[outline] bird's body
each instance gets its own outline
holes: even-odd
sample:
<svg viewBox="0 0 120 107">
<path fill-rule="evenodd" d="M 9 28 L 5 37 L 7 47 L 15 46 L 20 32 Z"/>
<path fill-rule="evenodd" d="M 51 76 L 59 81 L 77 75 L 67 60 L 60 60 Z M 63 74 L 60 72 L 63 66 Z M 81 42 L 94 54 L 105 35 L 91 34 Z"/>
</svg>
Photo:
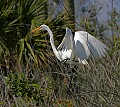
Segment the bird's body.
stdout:
<svg viewBox="0 0 120 107">
<path fill-rule="evenodd" d="M 106 50 L 110 49 L 104 44 L 100 41 L 88 33 L 84 31 L 79 31 L 75 32 L 74 38 L 73 39 L 73 35 L 70 29 L 68 28 L 66 28 L 66 32 L 65 36 L 62 41 L 60 45 L 59 45 L 57 49 L 56 48 L 54 44 L 54 41 L 52 32 L 48 26 L 46 25 L 41 25 L 40 28 L 40 30 L 47 30 L 50 36 L 50 41 L 53 51 L 57 58 L 61 61 L 69 59 L 71 62 L 74 59 L 78 59 L 79 62 L 84 64 L 88 64 L 86 60 L 89 58 L 90 54 L 92 54 L 95 58 L 99 58 L 104 57 L 107 52 Z"/>
<path fill-rule="evenodd" d="M 46 25 L 40 25 L 42 26 L 41 30 L 46 30 L 47 30 L 50 36 L 50 42 L 54 53 L 59 60 L 62 61 L 66 59 L 70 59 L 71 57 L 72 51 L 71 46 L 68 45 L 70 44 L 65 44 L 65 45 L 64 49 L 60 50 L 56 49 L 55 45 L 54 44 L 53 34 L 49 27 Z M 66 41 L 66 39 L 64 40 Z M 66 43 L 68 42 L 64 42 Z M 42 28 L 43 28 L 44 29 L 42 29 Z M 66 48 L 66 46 L 67 46 L 67 47 Z M 69 47 L 69 48 L 68 49 L 68 47 Z"/>
<path fill-rule="evenodd" d="M 58 51 L 57 55 L 58 53 L 57 58 L 61 61 L 66 60 L 71 58 L 72 53 L 72 49 L 66 50 L 67 49 L 59 51 Z"/>
</svg>

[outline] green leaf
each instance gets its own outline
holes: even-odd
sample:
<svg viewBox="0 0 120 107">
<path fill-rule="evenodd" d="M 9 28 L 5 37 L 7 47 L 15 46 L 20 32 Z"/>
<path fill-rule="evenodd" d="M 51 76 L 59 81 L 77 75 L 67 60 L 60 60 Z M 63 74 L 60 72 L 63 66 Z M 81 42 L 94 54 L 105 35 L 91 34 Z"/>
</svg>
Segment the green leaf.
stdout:
<svg viewBox="0 0 120 107">
<path fill-rule="evenodd" d="M 22 54 L 23 56 L 24 46 L 24 39 L 21 39 L 20 51 L 19 56 L 19 62 L 21 62 Z"/>
<path fill-rule="evenodd" d="M 32 49 L 30 44 L 28 43 L 26 43 L 27 46 L 30 51 L 32 56 L 33 56 L 33 58 L 37 65 L 38 62 Z"/>
</svg>

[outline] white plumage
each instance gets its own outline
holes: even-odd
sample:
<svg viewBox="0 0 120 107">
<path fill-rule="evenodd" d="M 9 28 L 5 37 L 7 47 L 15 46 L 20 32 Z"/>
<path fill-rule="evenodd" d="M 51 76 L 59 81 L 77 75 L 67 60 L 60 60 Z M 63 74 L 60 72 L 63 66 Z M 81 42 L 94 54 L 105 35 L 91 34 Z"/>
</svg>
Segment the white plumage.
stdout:
<svg viewBox="0 0 120 107">
<path fill-rule="evenodd" d="M 52 32 L 48 26 L 46 25 L 41 25 L 40 28 L 40 30 L 47 30 L 50 36 L 50 41 L 53 51 L 57 58 L 61 61 L 69 59 L 71 62 L 74 59 L 78 59 L 79 62 L 83 64 L 88 64 L 86 60 L 89 58 L 90 54 L 92 54 L 95 58 L 99 58 L 104 57 L 107 52 L 107 51 L 109 48 L 104 44 L 100 41 L 91 35 L 87 32 L 83 31 L 79 31 L 75 32 L 74 38 L 73 39 L 73 35 L 70 29 L 68 28 L 66 28 L 66 32 L 65 36 L 62 41 L 60 45 L 59 45 L 57 49 L 56 48 L 54 44 L 54 41 Z M 35 29 L 34 31 L 36 31 Z"/>
</svg>

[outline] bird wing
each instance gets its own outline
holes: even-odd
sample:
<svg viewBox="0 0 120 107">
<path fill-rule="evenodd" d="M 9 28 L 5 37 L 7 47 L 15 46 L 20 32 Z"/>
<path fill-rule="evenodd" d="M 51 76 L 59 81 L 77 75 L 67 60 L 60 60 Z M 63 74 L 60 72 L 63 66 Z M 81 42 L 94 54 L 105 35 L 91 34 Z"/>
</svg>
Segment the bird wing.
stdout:
<svg viewBox="0 0 120 107">
<path fill-rule="evenodd" d="M 81 42 L 81 46 L 82 44 L 84 48 L 82 48 L 86 51 L 81 50 L 82 51 L 84 51 L 79 53 L 84 54 L 87 56 L 89 56 L 90 55 L 90 51 L 95 58 L 100 58 L 104 56 L 106 56 L 104 55 L 108 52 L 106 50 L 110 49 L 104 44 L 96 38 L 91 35 L 88 33 L 84 31 L 77 31 L 79 32 L 75 32 L 76 38 L 75 37 L 76 45 L 79 43 L 80 44 Z M 79 48 L 78 45 L 77 48 Z M 79 41 L 78 43 L 76 42 Z M 78 50 L 80 51 L 80 49 Z M 85 57 L 87 58 L 89 57 Z"/>
<path fill-rule="evenodd" d="M 66 50 L 73 49 L 73 35 L 70 29 L 68 28 L 66 28 L 66 33 L 61 43 L 57 48 L 58 50 L 62 49 Z"/>
<path fill-rule="evenodd" d="M 75 50 L 76 56 L 79 60 L 79 62 L 85 60 L 86 58 L 87 60 L 90 55 L 90 52 L 86 42 L 87 42 L 83 36 L 78 32 L 75 32 L 74 40 L 75 44 Z"/>
<path fill-rule="evenodd" d="M 60 50 L 61 50 L 63 58 L 62 56 L 63 60 L 65 58 L 63 57 L 70 59 L 71 61 L 74 57 L 74 51 L 75 53 L 74 48 L 74 43 L 72 31 L 68 28 L 66 28 L 66 32 L 65 36 L 62 41 L 60 45 L 59 45 L 57 49 Z M 63 53 L 64 53 L 64 54 L 63 55 Z"/>
<path fill-rule="evenodd" d="M 57 46 L 57 50 L 61 50 L 61 49 L 65 48 L 66 35 L 65 35 L 62 41 L 58 47 Z"/>
</svg>

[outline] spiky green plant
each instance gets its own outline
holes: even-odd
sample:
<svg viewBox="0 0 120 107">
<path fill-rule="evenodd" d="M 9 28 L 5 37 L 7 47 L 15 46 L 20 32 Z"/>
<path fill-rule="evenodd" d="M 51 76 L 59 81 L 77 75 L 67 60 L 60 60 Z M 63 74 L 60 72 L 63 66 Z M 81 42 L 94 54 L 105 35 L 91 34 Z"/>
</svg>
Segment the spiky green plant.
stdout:
<svg viewBox="0 0 120 107">
<path fill-rule="evenodd" d="M 39 31 L 38 32 L 31 34 L 33 33 L 29 33 L 26 37 L 21 39 L 19 42 L 18 46 L 20 47 L 19 54 L 19 62 L 21 62 L 21 60 L 25 60 L 27 61 L 31 59 L 38 65 L 38 64 L 42 64 L 42 63 L 46 65 L 47 65 L 47 60 L 52 56 L 53 56 L 52 52 L 51 51 L 51 46 L 49 40 L 49 36 L 47 32 L 43 32 Z M 59 15 L 57 15 L 59 16 L 54 19 L 52 19 L 52 20 L 48 18 L 43 24 L 47 24 L 52 30 L 54 35 L 55 45 L 59 44 L 58 43 L 58 41 L 61 41 L 61 38 L 59 37 L 63 36 L 62 32 L 65 32 L 64 28 L 63 23 L 64 25 L 63 16 Z M 37 27 L 40 25 L 36 24 L 35 24 Z M 32 25 L 34 26 L 34 24 Z M 61 27 L 62 25 L 63 27 Z M 34 28 L 36 27 L 32 27 Z"/>
<path fill-rule="evenodd" d="M 0 8 L 0 13 L 1 11 L 0 18 L 0 22 L 1 26 L 0 33 L 1 31 L 0 36 L 1 41 L 3 41 L 3 42 L 10 51 L 11 52 L 15 51 L 15 47 L 18 41 L 22 38 L 26 36 L 30 30 L 31 26 L 31 23 L 33 19 L 42 17 L 43 15 L 44 17 L 44 11 L 43 11 L 46 4 L 46 0 L 42 1 L 44 0 L 38 0 L 40 1 L 34 0 L 14 0 L 4 1 L 0 0 L 1 7 Z"/>
<path fill-rule="evenodd" d="M 74 9 L 75 11 L 74 6 L 74 0 L 63 0 L 63 2 L 61 1 L 63 3 L 64 7 L 64 12 L 63 10 L 64 14 L 64 19 L 66 20 L 66 24 L 73 30 L 75 29 L 75 13 Z"/>
<path fill-rule="evenodd" d="M 46 45 L 51 45 L 46 43 L 47 41 L 49 44 L 49 38 L 46 33 L 44 36 L 38 37 L 34 36 L 31 34 L 31 30 L 41 25 L 42 24 L 47 24 L 53 31 L 55 35 L 59 35 L 54 38 L 61 36 L 62 35 L 61 32 L 63 32 L 63 25 L 64 21 L 63 20 L 63 16 L 59 16 L 53 19 L 52 19 L 48 16 L 47 15 L 47 2 L 46 0 L 42 1 L 44 0 L 13 0 L 9 1 L 1 2 L 1 14 L 0 18 L 1 22 L 0 37 L 1 42 L 7 47 L 11 54 L 15 54 L 18 53 L 18 62 L 20 62 L 22 61 L 23 63 L 29 60 L 31 60 L 37 64 L 42 62 L 46 63 L 46 56 L 50 56 L 46 53 L 46 47 L 50 47 Z M 59 32 L 56 31 L 59 30 Z M 47 38 L 47 40 L 44 39 Z M 38 42 L 39 40 L 39 44 Z"/>
</svg>

